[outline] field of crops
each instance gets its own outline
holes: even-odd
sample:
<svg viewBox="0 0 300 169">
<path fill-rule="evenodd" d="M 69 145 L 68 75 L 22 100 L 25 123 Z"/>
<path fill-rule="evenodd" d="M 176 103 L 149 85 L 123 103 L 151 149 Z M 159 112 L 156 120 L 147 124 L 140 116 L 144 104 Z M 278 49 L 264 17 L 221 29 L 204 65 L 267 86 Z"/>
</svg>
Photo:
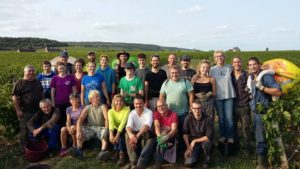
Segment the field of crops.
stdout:
<svg viewBox="0 0 300 169">
<path fill-rule="evenodd" d="M 2 51 L 0 54 L 0 119 L 0 147 L 2 146 L 1 141 L 3 136 L 7 139 L 14 139 L 17 130 L 18 124 L 12 104 L 10 95 L 13 83 L 15 80 L 22 78 L 23 71 L 24 65 L 31 64 L 35 66 L 38 72 L 42 71 L 41 70 L 41 65 L 42 61 L 46 60 L 50 60 L 56 56 L 58 56 L 58 53 L 47 53 L 40 51 L 33 53 L 28 53 L 6 52 Z M 249 52 L 227 52 L 226 55 L 227 55 L 226 62 L 230 63 L 231 58 L 236 55 L 238 55 L 242 57 L 245 62 L 249 57 L 255 56 L 257 57 L 262 61 L 269 60 L 275 58 L 283 58 L 288 60 L 300 66 L 300 51 L 257 51 Z M 212 51 L 208 52 L 192 51 L 183 52 L 185 51 L 174 52 L 179 56 L 185 54 L 191 55 L 194 60 L 192 64 L 194 68 L 195 66 L 200 59 L 207 59 L 212 60 Z M 82 58 L 86 59 L 86 55 L 87 51 L 92 50 L 87 48 L 69 48 L 69 55 L 78 58 Z M 144 52 L 148 57 L 154 54 L 158 54 L 162 57 L 162 62 L 166 63 L 166 57 L 171 52 L 163 51 L 165 52 L 160 51 L 156 52 Z M 107 54 L 111 60 L 115 59 L 117 51 L 97 51 L 97 49 L 92 49 L 97 52 L 97 56 L 103 53 Z M 135 56 L 142 51 L 129 51 L 132 56 Z M 0 153 L 0 160 L 1 162 L 6 154 Z M 0 167 L 1 169 L 4 163 L 0 162 Z M 0 148 L 1 151 L 4 148 Z"/>
</svg>

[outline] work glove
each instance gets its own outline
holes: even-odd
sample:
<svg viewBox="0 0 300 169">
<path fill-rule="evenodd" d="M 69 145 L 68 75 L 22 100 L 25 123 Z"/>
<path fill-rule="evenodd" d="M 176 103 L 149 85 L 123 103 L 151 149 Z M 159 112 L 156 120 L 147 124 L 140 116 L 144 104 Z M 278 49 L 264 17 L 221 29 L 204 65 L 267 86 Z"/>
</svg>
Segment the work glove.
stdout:
<svg viewBox="0 0 300 169">
<path fill-rule="evenodd" d="M 260 82 L 262 81 L 255 81 L 255 84 L 256 88 L 257 88 L 262 91 L 264 90 L 265 86 L 262 86 L 264 85 Z"/>
<path fill-rule="evenodd" d="M 196 95 L 197 99 L 198 97 L 201 102 L 205 102 L 207 99 L 207 97 L 204 93 L 200 92 L 202 93 L 197 93 Z"/>
<path fill-rule="evenodd" d="M 209 92 L 205 94 L 206 98 L 207 99 L 211 97 L 213 93 L 210 91 Z"/>
</svg>

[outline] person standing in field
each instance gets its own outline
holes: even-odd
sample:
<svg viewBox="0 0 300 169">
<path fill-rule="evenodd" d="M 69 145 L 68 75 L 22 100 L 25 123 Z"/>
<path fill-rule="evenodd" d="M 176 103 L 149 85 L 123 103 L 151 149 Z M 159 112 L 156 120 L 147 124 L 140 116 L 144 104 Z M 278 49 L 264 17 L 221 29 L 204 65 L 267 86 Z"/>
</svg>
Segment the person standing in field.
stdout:
<svg viewBox="0 0 300 169">
<path fill-rule="evenodd" d="M 208 116 L 207 117 L 203 111 L 202 113 L 201 102 L 197 100 L 195 100 L 192 105 L 192 114 L 189 114 L 186 118 L 184 122 L 183 129 L 183 133 L 184 141 L 187 147 L 184 154 L 185 159 L 184 163 L 186 167 L 193 167 L 196 162 L 198 161 L 200 153 L 203 152 L 204 154 L 204 161 L 202 167 L 203 168 L 208 168 L 211 161 L 212 148 L 213 146 L 214 127 L 212 118 Z"/>
<path fill-rule="evenodd" d="M 211 117 L 214 121 L 215 111 L 214 98 L 216 94 L 216 82 L 214 78 L 210 76 L 209 77 L 210 63 L 208 60 L 205 59 L 200 61 L 198 66 L 197 73 L 191 80 L 193 85 L 195 98 L 199 99 L 203 112 L 205 112 L 207 116 Z"/>
<path fill-rule="evenodd" d="M 248 62 L 249 75 L 251 79 L 251 96 L 250 107 L 253 114 L 253 124 L 255 132 L 256 144 L 256 151 L 258 158 L 258 164 L 257 169 L 267 169 L 267 145 L 265 135 L 265 130 L 264 125 L 262 119 L 263 115 L 265 115 L 270 103 L 272 100 L 272 96 L 280 96 L 282 93 L 281 89 L 278 83 L 277 84 L 273 76 L 274 75 L 267 74 L 262 77 L 261 81 L 256 81 L 256 79 L 261 72 L 261 64 L 257 57 L 251 57 Z M 260 104 L 263 108 L 259 111 L 256 107 Z"/>
<path fill-rule="evenodd" d="M 114 69 L 115 69 L 116 75 L 117 85 L 118 85 L 120 81 L 126 74 L 125 70 L 125 66 L 130 56 L 130 54 L 124 51 L 121 52 L 117 54 L 118 63 Z"/>
<path fill-rule="evenodd" d="M 138 59 L 139 66 L 135 71 L 135 75 L 140 78 L 141 78 L 141 79 L 144 85 L 146 73 L 150 71 L 149 67 L 147 67 L 146 59 L 146 55 L 144 53 L 140 53 L 140 55 L 139 53 L 137 57 Z"/>
<path fill-rule="evenodd" d="M 116 92 L 116 74 L 114 70 L 108 66 L 108 60 L 109 62 L 108 56 L 103 54 L 104 55 L 101 55 L 99 59 L 100 61 L 100 67 L 96 70 L 96 74 L 99 74 L 103 76 L 104 77 L 107 90 L 110 101 L 111 101 Z M 103 101 L 106 102 L 106 101 L 107 100 Z"/>
<path fill-rule="evenodd" d="M 119 85 L 120 90 L 120 94 L 125 98 L 125 102 L 128 107 L 129 105 L 132 110 L 134 108 L 133 101 L 134 99 L 138 94 L 143 96 L 144 94 L 144 86 L 141 79 L 138 77 L 134 75 L 134 73 L 135 67 L 133 63 L 126 63 L 125 67 L 126 75 L 126 76 L 121 79 Z"/>
<path fill-rule="evenodd" d="M 82 59 L 81 58 L 77 59 L 74 63 L 75 67 L 75 73 L 73 75 L 76 82 L 76 89 L 77 93 L 81 94 L 81 83 L 83 76 L 85 76 L 87 73 L 83 71 L 83 67 L 85 66 L 85 61 Z"/>
<path fill-rule="evenodd" d="M 186 79 L 187 80 L 191 81 L 192 77 L 196 74 L 196 71 L 195 70 L 190 68 L 191 57 L 188 55 L 184 55 L 180 57 L 181 63 L 181 77 Z"/>
<path fill-rule="evenodd" d="M 50 84 L 51 90 L 51 98 L 52 106 L 54 106 L 58 107 L 61 113 L 60 124 L 61 126 L 65 126 L 66 120 L 66 108 L 70 106 L 69 97 L 70 93 L 76 93 L 76 82 L 73 76 L 68 74 L 67 75 L 65 63 L 59 62 L 57 64 L 58 74 L 53 77 Z"/>
<path fill-rule="evenodd" d="M 110 100 L 108 96 L 106 85 L 104 78 L 100 74 L 96 74 L 96 65 L 94 62 L 90 62 L 87 64 L 88 70 L 88 74 L 85 76 L 83 78 L 81 82 L 81 101 L 83 105 L 87 105 L 89 104 L 89 100 L 88 98 L 89 92 L 93 90 L 97 90 L 100 92 L 101 96 L 102 103 L 104 103 L 108 105 L 110 104 Z M 105 103 L 104 101 L 104 96 L 106 101 Z"/>
<path fill-rule="evenodd" d="M 187 116 L 190 110 L 190 108 L 194 99 L 194 95 L 193 88 L 191 82 L 183 78 L 180 78 L 180 69 L 177 65 L 173 66 L 171 66 L 169 71 L 170 73 L 170 79 L 166 80 L 161 87 L 159 99 L 161 100 L 165 100 L 169 108 L 173 111 L 177 113 L 179 119 L 178 130 L 179 135 L 182 135 L 182 128 L 185 117 Z M 184 143 L 182 137 L 179 137 L 179 145 L 178 143 L 179 149 L 178 147 L 179 152 L 183 152 L 184 150 Z"/>
<path fill-rule="evenodd" d="M 74 70 L 74 65 L 68 62 L 69 56 L 68 52 L 66 51 L 68 50 L 64 50 L 61 52 L 60 59 L 61 61 L 59 62 L 63 62 L 65 64 L 66 68 L 66 74 L 73 74 Z M 58 70 L 56 69 L 55 73 L 58 74 L 59 74 Z M 57 65 L 56 66 L 57 68 Z"/>
<path fill-rule="evenodd" d="M 227 143 L 234 143 L 235 133 L 234 127 L 233 104 L 233 99 L 236 97 L 235 92 L 232 81 L 231 74 L 233 70 L 232 66 L 228 64 L 225 64 L 225 54 L 223 51 L 219 50 L 215 51 L 213 55 L 215 60 L 216 64 L 215 66 L 211 67 L 210 73 L 212 77 L 216 79 L 216 91 L 215 104 L 219 119 L 220 138 L 219 141 L 224 144 L 227 140 Z"/>
<path fill-rule="evenodd" d="M 51 93 L 50 82 L 52 78 L 55 74 L 51 69 L 51 63 L 47 60 L 43 62 L 42 66 L 43 68 L 43 72 L 38 74 L 37 78 L 41 83 L 43 87 L 44 90 L 43 91 L 45 98 L 47 98 L 51 99 Z"/>
<path fill-rule="evenodd" d="M 119 154 L 119 159 L 117 163 L 119 167 L 123 166 L 125 163 L 125 155 L 126 151 L 125 138 L 125 128 L 130 110 L 130 108 L 126 106 L 123 98 L 122 95 L 118 94 L 116 95 L 115 95 L 112 101 L 112 108 L 108 111 L 109 131 L 109 140 L 114 146 L 114 151 Z"/>
<path fill-rule="evenodd" d="M 250 101 L 250 96 L 249 92 L 246 91 L 247 85 L 248 73 L 244 70 L 242 68 L 242 60 L 240 56 L 234 56 L 232 60 L 232 64 L 233 70 L 232 75 L 232 79 L 236 95 L 236 97 L 234 100 L 234 106 L 235 128 L 238 138 L 238 125 L 239 121 L 242 126 L 243 136 L 244 137 L 242 146 L 244 147 L 249 154 L 251 151 L 251 112 L 249 103 Z"/>
<path fill-rule="evenodd" d="M 23 79 L 17 81 L 14 86 L 12 90 L 12 99 L 13 105 L 16 111 L 17 117 L 19 121 L 20 133 L 20 144 L 22 148 L 23 148 L 26 143 L 28 134 L 28 131 L 26 126 L 28 121 L 30 120 L 39 109 L 39 105 L 40 99 L 41 101 L 44 96 L 43 95 L 43 87 L 40 82 L 36 79 L 35 78 L 35 70 L 34 66 L 30 65 L 26 65 L 24 69 L 24 74 Z"/>
<path fill-rule="evenodd" d="M 146 73 L 145 82 L 145 106 L 153 111 L 157 110 L 156 109 L 156 103 L 159 97 L 161 87 L 164 81 L 167 80 L 167 75 L 165 71 L 159 68 L 160 56 L 155 54 L 151 56 L 151 66 L 152 64 L 151 71 L 150 71 Z"/>
<path fill-rule="evenodd" d="M 61 128 L 60 138 L 61 140 L 61 147 L 60 154 L 58 154 L 62 157 L 66 156 L 68 154 L 67 145 L 67 137 L 70 133 L 72 140 L 72 148 L 77 148 L 76 131 L 77 131 L 76 124 L 77 126 L 77 121 L 80 116 L 80 115 L 84 108 L 85 107 L 80 104 L 80 98 L 79 94 L 72 94 L 69 96 L 69 100 L 71 104 L 71 106 L 66 109 L 66 114 L 67 118 L 66 122 L 66 126 Z"/>
<path fill-rule="evenodd" d="M 96 64 L 96 69 L 100 68 L 99 67 L 99 63 L 97 62 L 96 61 L 96 53 L 93 51 L 89 51 L 87 54 L 88 62 L 92 62 Z M 83 69 L 84 72 L 88 72 L 88 69 L 87 64 Z"/>
<path fill-rule="evenodd" d="M 161 69 L 164 70 L 167 74 L 167 78 L 170 79 L 170 74 L 169 70 L 172 66 L 177 65 L 177 58 L 176 54 L 172 53 L 170 55 L 169 53 L 168 59 L 168 63 L 162 66 Z"/>
</svg>

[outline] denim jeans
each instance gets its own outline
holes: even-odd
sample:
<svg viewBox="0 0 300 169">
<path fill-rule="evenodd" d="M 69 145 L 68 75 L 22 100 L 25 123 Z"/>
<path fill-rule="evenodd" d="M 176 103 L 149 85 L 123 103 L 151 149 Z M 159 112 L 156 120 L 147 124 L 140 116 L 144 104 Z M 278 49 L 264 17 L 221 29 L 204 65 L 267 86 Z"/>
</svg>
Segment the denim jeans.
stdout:
<svg viewBox="0 0 300 169">
<path fill-rule="evenodd" d="M 264 133 L 265 133 L 265 130 L 264 125 L 262 119 L 262 114 L 253 113 L 253 125 L 255 133 L 256 143 L 256 153 L 259 155 L 266 155 L 267 151 L 267 146 Z"/>
<path fill-rule="evenodd" d="M 123 130 L 120 134 L 120 136 L 118 141 L 115 145 L 114 143 L 114 150 L 120 152 L 126 152 L 125 136 L 125 130 Z M 114 135 L 115 135 L 117 134 L 117 130 L 114 130 Z"/>
<path fill-rule="evenodd" d="M 233 104 L 233 99 L 231 98 L 232 99 L 217 100 L 215 101 L 215 105 L 219 118 L 219 123 L 220 135 L 221 137 L 230 138 L 234 138 L 235 135 L 234 130 Z"/>
<path fill-rule="evenodd" d="M 34 137 L 32 133 L 33 132 L 29 133 L 29 140 L 32 141 L 37 141 L 39 137 L 40 138 L 46 138 L 48 141 L 48 146 L 49 148 L 54 150 L 58 148 L 58 139 L 60 132 L 60 127 L 61 129 L 60 125 L 56 124 L 55 123 L 54 127 L 49 129 L 47 128 L 41 131 L 41 132 L 38 136 Z M 34 125 L 37 126 L 36 128 L 40 127 L 42 125 Z"/>
<path fill-rule="evenodd" d="M 199 158 L 201 153 L 201 149 L 203 152 L 205 157 L 205 161 L 203 162 L 209 162 L 210 158 L 211 158 L 212 148 L 213 145 L 211 141 L 205 141 L 207 142 L 197 143 L 195 146 L 192 152 L 191 156 L 185 159 L 185 164 L 192 164 L 196 162 Z"/>
<path fill-rule="evenodd" d="M 186 146 L 183 139 L 183 134 L 182 129 L 183 131 L 183 126 L 186 116 L 187 118 L 188 113 L 183 113 L 182 115 L 178 115 L 178 117 L 179 123 L 177 129 L 178 127 L 178 153 L 179 151 L 178 155 L 180 156 L 183 155 L 182 152 L 183 154 L 186 148 Z"/>
<path fill-rule="evenodd" d="M 235 104 L 234 109 L 234 114 L 235 118 L 234 122 L 235 126 L 235 130 L 237 138 L 237 139 L 242 140 L 238 134 L 239 133 L 238 124 L 240 122 L 242 126 L 243 136 L 243 140 L 245 147 L 250 146 L 251 138 L 251 113 L 250 106 L 236 106 Z"/>
</svg>

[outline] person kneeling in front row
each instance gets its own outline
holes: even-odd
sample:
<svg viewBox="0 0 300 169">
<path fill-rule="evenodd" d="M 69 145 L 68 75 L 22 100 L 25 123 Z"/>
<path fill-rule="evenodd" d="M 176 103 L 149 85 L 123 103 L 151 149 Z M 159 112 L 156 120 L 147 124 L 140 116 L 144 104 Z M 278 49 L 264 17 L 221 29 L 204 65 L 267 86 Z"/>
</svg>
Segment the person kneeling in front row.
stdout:
<svg viewBox="0 0 300 169">
<path fill-rule="evenodd" d="M 192 104 L 192 114 L 189 114 L 186 118 L 184 122 L 183 129 L 183 137 L 187 148 L 184 154 L 185 158 L 185 165 L 188 167 L 192 167 L 200 156 L 200 150 L 204 150 L 203 151 L 205 157 L 203 165 L 203 168 L 208 168 L 209 162 L 210 164 L 212 147 L 213 146 L 212 142 L 214 131 L 213 121 L 212 121 L 211 117 L 207 116 L 206 116 L 204 112 L 201 112 L 201 102 L 197 100 L 195 100 Z"/>
</svg>

